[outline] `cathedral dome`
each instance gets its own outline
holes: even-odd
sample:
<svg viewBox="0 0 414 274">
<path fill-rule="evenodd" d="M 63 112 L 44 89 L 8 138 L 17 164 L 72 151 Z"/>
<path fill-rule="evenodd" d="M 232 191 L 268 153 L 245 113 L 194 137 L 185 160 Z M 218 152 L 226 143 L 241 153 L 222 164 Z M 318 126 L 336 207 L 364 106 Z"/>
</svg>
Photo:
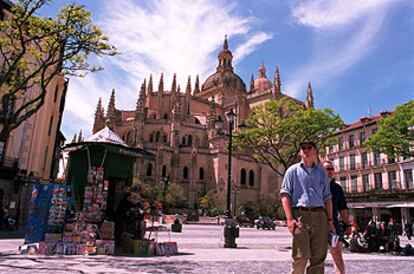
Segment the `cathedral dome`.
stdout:
<svg viewBox="0 0 414 274">
<path fill-rule="evenodd" d="M 209 76 L 202 86 L 202 90 L 206 90 L 211 88 L 214 87 L 222 86 L 226 87 L 230 87 L 240 91 L 246 91 L 246 87 L 245 84 L 241 78 L 236 74 L 232 71 L 224 71 L 222 72 L 218 71 L 213 74 Z"/>
<path fill-rule="evenodd" d="M 266 72 L 266 70 L 263 63 L 262 63 L 259 69 L 259 77 L 254 82 L 254 89 L 255 91 L 260 90 L 268 90 L 272 89 L 272 83 L 271 81 L 267 79 Z"/>
<path fill-rule="evenodd" d="M 259 78 L 254 81 L 254 89 L 257 90 L 270 90 L 272 87 L 272 82 L 269 80 L 265 78 Z"/>
</svg>

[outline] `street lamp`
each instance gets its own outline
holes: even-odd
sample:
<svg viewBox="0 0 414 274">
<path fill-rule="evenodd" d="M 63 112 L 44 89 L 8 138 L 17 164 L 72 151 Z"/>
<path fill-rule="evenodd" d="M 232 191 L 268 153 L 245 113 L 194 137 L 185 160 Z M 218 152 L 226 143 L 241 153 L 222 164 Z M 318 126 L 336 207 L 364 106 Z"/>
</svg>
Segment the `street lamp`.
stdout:
<svg viewBox="0 0 414 274">
<path fill-rule="evenodd" d="M 224 233 L 225 241 L 224 248 L 235 248 L 238 246 L 235 242 L 235 238 L 238 237 L 238 233 L 237 222 L 232 218 L 231 211 L 231 193 L 232 189 L 231 187 L 232 165 L 232 133 L 234 125 L 234 119 L 236 115 L 232 108 L 230 111 L 226 113 L 228 124 L 228 163 L 227 186 L 227 205 L 225 215 L 225 224 Z M 220 115 L 215 121 L 215 127 L 218 131 L 219 135 L 224 123 Z"/>
</svg>

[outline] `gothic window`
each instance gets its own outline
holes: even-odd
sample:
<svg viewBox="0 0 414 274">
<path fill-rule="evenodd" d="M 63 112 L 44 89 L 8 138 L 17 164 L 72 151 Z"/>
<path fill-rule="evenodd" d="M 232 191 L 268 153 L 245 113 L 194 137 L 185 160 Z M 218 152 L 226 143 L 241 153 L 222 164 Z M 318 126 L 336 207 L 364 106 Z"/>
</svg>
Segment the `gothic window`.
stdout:
<svg viewBox="0 0 414 274">
<path fill-rule="evenodd" d="M 154 142 L 154 134 L 153 132 L 150 136 L 149 141 L 150 142 Z"/>
<path fill-rule="evenodd" d="M 160 140 L 160 134 L 162 133 L 158 132 L 156 133 L 155 142 L 157 142 L 157 144 Z"/>
<path fill-rule="evenodd" d="M 152 175 L 152 163 L 149 163 L 147 166 L 146 175 L 147 177 L 151 177 Z"/>
<path fill-rule="evenodd" d="M 250 186 L 254 186 L 254 172 L 255 171 L 251 170 L 249 172 L 249 184 Z"/>
<path fill-rule="evenodd" d="M 164 114 L 164 118 L 163 116 L 164 119 L 168 119 L 168 114 Z"/>
<path fill-rule="evenodd" d="M 204 180 L 204 168 L 202 167 L 200 167 L 199 172 L 199 180 Z"/>
<path fill-rule="evenodd" d="M 167 170 L 166 165 L 164 165 L 162 166 L 161 177 L 165 178 L 167 173 L 167 172 L 166 168 Z"/>
<path fill-rule="evenodd" d="M 241 185 L 246 185 L 246 171 L 243 167 L 240 172 L 240 181 Z"/>
<path fill-rule="evenodd" d="M 186 144 L 186 137 L 184 137 L 186 136 L 182 137 L 182 145 L 185 146 Z"/>
<path fill-rule="evenodd" d="M 191 146 L 192 144 L 192 135 L 189 135 L 188 138 L 187 142 L 188 146 Z"/>
<path fill-rule="evenodd" d="M 152 119 L 157 119 L 157 115 L 155 114 L 153 114 L 152 117 Z"/>
<path fill-rule="evenodd" d="M 188 167 L 184 167 L 183 172 L 183 179 L 188 179 Z"/>
<path fill-rule="evenodd" d="M 164 134 L 163 137 L 163 141 L 164 143 L 168 143 L 168 138 L 167 134 Z"/>
</svg>

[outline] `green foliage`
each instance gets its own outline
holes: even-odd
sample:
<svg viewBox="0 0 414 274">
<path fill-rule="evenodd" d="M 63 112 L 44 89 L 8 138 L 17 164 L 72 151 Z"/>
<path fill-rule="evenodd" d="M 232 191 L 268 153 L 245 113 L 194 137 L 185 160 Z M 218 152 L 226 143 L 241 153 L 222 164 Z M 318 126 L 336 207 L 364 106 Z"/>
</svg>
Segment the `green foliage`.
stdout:
<svg viewBox="0 0 414 274">
<path fill-rule="evenodd" d="M 264 193 L 260 195 L 259 204 L 258 206 L 260 211 L 260 215 L 270 216 L 274 217 L 277 212 L 278 209 L 281 205 L 280 200 L 277 193 Z"/>
<path fill-rule="evenodd" d="M 260 210 L 256 204 L 250 201 L 248 201 L 238 206 L 237 211 L 237 215 L 244 215 L 248 217 L 249 219 L 253 220 L 259 216 L 260 214 Z"/>
<path fill-rule="evenodd" d="M 221 209 L 216 207 L 215 207 L 211 209 L 210 209 L 208 213 L 210 214 L 207 214 L 211 217 L 215 217 L 223 213 Z"/>
<path fill-rule="evenodd" d="M 150 203 L 152 207 L 155 207 L 157 202 L 163 202 L 163 207 L 165 211 L 173 207 L 182 207 L 186 205 L 187 201 L 183 193 L 183 188 L 176 183 L 171 183 L 166 185 L 166 186 L 158 184 L 148 183 L 142 181 L 137 184 L 140 185 L 142 189 L 141 194 L 142 198 Z"/>
<path fill-rule="evenodd" d="M 0 123 L 3 127 L 0 133 L 0 140 L 4 140 L 10 132 L 31 116 L 43 105 L 46 93 L 50 88 L 51 81 L 57 76 L 83 76 L 88 72 L 93 72 L 103 69 L 92 65 L 88 62 L 90 56 L 96 56 L 113 55 L 117 53 L 115 47 L 108 43 L 108 39 L 97 26 L 92 23 L 90 12 L 80 5 L 72 4 L 62 8 L 54 19 L 47 17 L 41 17 L 37 15 L 44 6 L 51 2 L 50 0 L 18 0 L 12 10 L 12 19 L 0 21 L 0 63 L 1 67 L 0 74 Z M 22 98 L 26 99 L 24 103 L 17 101 Z M 30 96 L 27 96 L 26 92 L 30 92 Z"/>
<path fill-rule="evenodd" d="M 339 115 L 335 115 L 331 109 L 307 109 L 292 99 L 287 97 L 278 100 L 271 100 L 262 105 L 257 106 L 249 116 L 246 122 L 248 128 L 238 131 L 235 135 L 234 147 L 238 150 L 256 161 L 267 164 L 279 175 L 283 176 L 288 167 L 297 161 L 300 148 L 300 142 L 304 140 L 313 140 L 320 149 L 336 141 L 330 138 L 336 130 L 342 127 L 343 123 Z"/>
<path fill-rule="evenodd" d="M 199 208 L 208 211 L 213 208 L 216 207 L 217 199 L 216 195 L 214 191 L 215 190 L 209 190 L 209 191 L 199 197 Z"/>
<path fill-rule="evenodd" d="M 399 156 L 408 157 L 414 157 L 414 99 L 405 104 L 397 107 L 394 114 L 385 118 L 382 118 L 379 122 L 379 126 L 378 130 L 374 135 L 370 136 L 364 144 L 372 151 L 376 150 L 384 153 L 389 157 L 395 158 Z"/>
</svg>

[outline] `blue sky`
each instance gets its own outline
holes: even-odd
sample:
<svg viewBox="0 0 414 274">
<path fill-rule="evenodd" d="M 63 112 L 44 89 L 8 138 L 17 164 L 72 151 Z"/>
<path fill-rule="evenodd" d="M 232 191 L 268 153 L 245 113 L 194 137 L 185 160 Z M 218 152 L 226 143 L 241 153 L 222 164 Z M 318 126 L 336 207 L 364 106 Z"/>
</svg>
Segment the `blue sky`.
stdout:
<svg viewBox="0 0 414 274">
<path fill-rule="evenodd" d="M 104 71 L 81 78 L 71 78 L 62 128 L 69 142 L 74 133 L 82 129 L 86 137 L 91 134 L 94 113 L 98 97 L 102 97 L 105 109 L 112 89 L 116 90 L 116 104 L 118 108 L 133 111 L 142 81 L 152 73 L 156 86 L 162 71 L 164 75 L 165 86 L 170 88 L 173 72 L 177 73 L 179 83 L 184 87 L 189 74 L 193 80 L 198 73 L 202 83 L 215 69 L 217 58 L 225 33 L 229 38 L 229 46 L 233 53 L 235 70 L 248 86 L 252 72 L 256 78 L 261 61 L 266 66 L 268 79 L 272 79 L 276 65 L 278 64 L 282 80 L 282 92 L 303 100 L 306 95 L 307 82 L 311 80 L 316 108 L 329 107 L 341 115 L 346 123 L 351 123 L 370 113 L 375 114 L 383 110 L 392 110 L 398 105 L 414 99 L 414 9 L 414 0 L 375 0 L 353 1 L 327 0 L 303 1 L 266 1 L 262 0 L 242 1 L 191 1 L 177 0 L 143 1 L 123 0 L 111 1 L 75 0 L 74 2 L 84 5 L 91 11 L 95 23 L 101 27 L 121 53 L 120 56 L 90 60 L 105 67 Z M 55 1 L 43 13 L 50 16 L 58 7 L 70 1 Z"/>
</svg>

